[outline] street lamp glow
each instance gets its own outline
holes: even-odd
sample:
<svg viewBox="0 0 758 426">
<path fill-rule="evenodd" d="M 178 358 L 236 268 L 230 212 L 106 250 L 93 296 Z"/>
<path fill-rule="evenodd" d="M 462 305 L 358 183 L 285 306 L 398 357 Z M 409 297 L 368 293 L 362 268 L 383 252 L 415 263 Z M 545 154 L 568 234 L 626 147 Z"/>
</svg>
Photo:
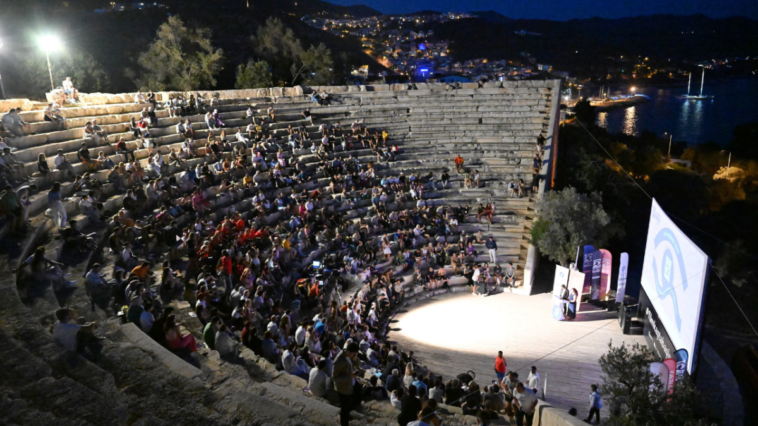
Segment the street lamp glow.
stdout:
<svg viewBox="0 0 758 426">
<path fill-rule="evenodd" d="M 46 35 L 42 36 L 38 39 L 38 43 L 41 48 L 47 52 L 55 51 L 61 49 L 62 45 L 60 38 L 54 35 Z"/>
</svg>

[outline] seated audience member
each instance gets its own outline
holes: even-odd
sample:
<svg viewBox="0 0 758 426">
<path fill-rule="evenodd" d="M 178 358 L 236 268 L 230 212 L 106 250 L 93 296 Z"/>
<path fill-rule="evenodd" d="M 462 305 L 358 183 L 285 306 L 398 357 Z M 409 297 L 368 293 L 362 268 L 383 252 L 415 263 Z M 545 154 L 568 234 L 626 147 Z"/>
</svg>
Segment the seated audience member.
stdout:
<svg viewBox="0 0 758 426">
<path fill-rule="evenodd" d="M 63 90 L 66 95 L 67 101 L 73 103 L 78 101 L 78 90 L 74 86 L 71 77 L 66 77 L 66 79 L 62 82 L 62 86 Z"/>
<path fill-rule="evenodd" d="M 95 335 L 96 323 L 92 322 L 88 322 L 83 318 L 79 318 L 74 310 L 66 307 L 56 309 L 55 314 L 56 321 L 52 327 L 52 332 L 55 342 L 66 349 L 70 351 L 82 354 L 86 348 L 92 352 L 93 357 L 97 357 L 99 353 L 98 341 L 101 340 Z"/>
<path fill-rule="evenodd" d="M 175 350 L 180 350 L 184 349 L 192 352 L 196 352 L 196 341 L 193 335 L 189 333 L 185 334 L 182 334 L 181 329 L 182 324 L 176 322 L 176 319 L 174 315 L 170 315 L 167 319 L 164 325 L 164 331 L 167 343 L 170 349 Z"/>
<path fill-rule="evenodd" d="M 4 114 L 0 120 L 0 122 L 5 130 L 9 132 L 15 137 L 21 137 L 26 136 L 26 132 L 23 127 L 27 124 L 19 117 L 18 113 L 20 109 L 11 108 L 6 114 Z"/>
<path fill-rule="evenodd" d="M 59 129 L 66 129 L 65 120 L 63 116 L 62 116 L 57 103 L 49 103 L 43 110 L 44 120 L 50 122 L 57 123 Z"/>
</svg>

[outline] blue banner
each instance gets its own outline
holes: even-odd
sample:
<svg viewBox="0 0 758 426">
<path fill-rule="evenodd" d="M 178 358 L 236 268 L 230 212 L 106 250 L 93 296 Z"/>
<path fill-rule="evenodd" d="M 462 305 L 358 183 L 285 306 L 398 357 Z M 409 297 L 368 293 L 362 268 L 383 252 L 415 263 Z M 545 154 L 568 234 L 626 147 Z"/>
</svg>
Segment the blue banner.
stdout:
<svg viewBox="0 0 758 426">
<path fill-rule="evenodd" d="M 582 271 L 585 275 L 584 286 L 582 290 L 582 294 L 590 293 L 591 283 L 592 260 L 595 249 L 592 245 L 585 245 L 583 253 L 583 266 Z"/>
<path fill-rule="evenodd" d="M 600 296 L 601 278 L 602 273 L 603 253 L 599 250 L 594 252 L 592 256 L 591 271 L 591 287 L 590 291 L 591 295 L 591 300 L 598 300 Z"/>
</svg>

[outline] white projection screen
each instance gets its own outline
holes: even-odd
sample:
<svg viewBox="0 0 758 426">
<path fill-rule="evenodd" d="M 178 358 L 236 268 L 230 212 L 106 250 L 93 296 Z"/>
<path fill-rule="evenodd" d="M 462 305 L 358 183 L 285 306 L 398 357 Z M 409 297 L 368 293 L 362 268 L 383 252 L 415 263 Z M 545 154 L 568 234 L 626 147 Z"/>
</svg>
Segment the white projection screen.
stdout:
<svg viewBox="0 0 758 426">
<path fill-rule="evenodd" d="M 685 349 L 689 353 L 687 371 L 692 372 L 697 353 L 703 310 L 705 286 L 709 265 L 709 257 L 687 237 L 668 217 L 655 200 L 653 199 L 642 274 L 642 285 L 668 335 L 676 349 Z"/>
</svg>

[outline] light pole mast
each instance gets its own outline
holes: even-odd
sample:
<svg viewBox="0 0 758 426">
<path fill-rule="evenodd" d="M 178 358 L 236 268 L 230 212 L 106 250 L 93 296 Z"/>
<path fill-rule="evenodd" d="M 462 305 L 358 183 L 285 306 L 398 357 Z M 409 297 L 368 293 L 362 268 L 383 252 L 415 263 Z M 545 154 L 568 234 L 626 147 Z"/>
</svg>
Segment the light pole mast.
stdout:
<svg viewBox="0 0 758 426">
<path fill-rule="evenodd" d="M 47 48 L 45 48 L 46 57 L 50 80 L 51 86 L 51 90 L 54 90 L 54 85 L 52 73 L 51 65 L 49 57 L 49 49 Z"/>
<path fill-rule="evenodd" d="M 2 98 L 4 99 L 6 98 L 4 90 L 4 86 L 3 84 L 2 77 L 0 74 L 0 92 L 2 92 Z M 3 44 L 1 40 L 0 43 L 0 50 L 3 46 Z"/>
</svg>

